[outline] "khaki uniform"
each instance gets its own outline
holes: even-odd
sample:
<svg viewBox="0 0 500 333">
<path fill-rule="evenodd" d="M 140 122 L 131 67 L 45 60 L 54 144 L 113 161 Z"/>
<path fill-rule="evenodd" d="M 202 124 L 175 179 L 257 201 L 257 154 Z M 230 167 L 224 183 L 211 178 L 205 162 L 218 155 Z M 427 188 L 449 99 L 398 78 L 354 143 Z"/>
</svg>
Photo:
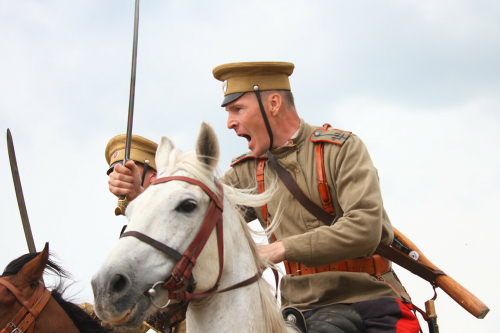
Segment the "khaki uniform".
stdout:
<svg viewBox="0 0 500 333">
<path fill-rule="evenodd" d="M 312 126 L 301 120 L 299 133 L 284 146 L 271 151 L 281 165 L 289 172 L 305 194 L 319 206 L 323 208 L 317 187 L 318 183 L 314 141 L 324 141 L 324 163 L 326 175 L 336 214 L 339 218 L 334 225 L 326 225 L 306 210 L 292 195 L 279 179 L 278 183 L 278 194 L 267 204 L 270 219 L 281 213 L 282 221 L 274 235 L 285 244 L 287 261 L 302 263 L 309 267 L 316 267 L 351 259 L 371 256 L 379 242 L 390 244 L 393 239 L 392 226 L 384 209 L 377 172 L 363 142 L 354 134 L 337 130 L 326 131 L 316 126 Z M 335 303 L 351 303 L 385 297 L 397 298 L 403 300 L 391 285 L 395 287 L 405 298 L 409 298 L 395 275 L 391 271 L 382 275 L 383 279 L 363 273 L 331 271 L 300 276 L 290 275 L 284 276 L 281 283 L 282 306 L 293 306 L 303 311 Z M 220 179 L 225 183 L 240 188 L 256 187 L 256 170 L 258 160 L 249 153 L 236 158 L 232 168 Z M 244 219 L 250 221 L 256 218 L 264 225 L 262 210 L 258 208 L 247 208 Z M 264 171 L 266 189 L 278 177 L 274 170 L 266 163 Z"/>
</svg>

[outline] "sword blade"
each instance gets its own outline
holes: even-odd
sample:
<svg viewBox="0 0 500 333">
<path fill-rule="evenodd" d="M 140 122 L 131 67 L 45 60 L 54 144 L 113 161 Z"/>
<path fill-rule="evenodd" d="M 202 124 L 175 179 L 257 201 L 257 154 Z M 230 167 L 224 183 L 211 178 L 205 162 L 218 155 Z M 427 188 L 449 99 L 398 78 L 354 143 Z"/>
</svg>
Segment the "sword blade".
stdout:
<svg viewBox="0 0 500 333">
<path fill-rule="evenodd" d="M 125 160 L 129 160 L 130 158 L 131 141 L 132 135 L 133 115 L 134 111 L 135 91 L 137 61 L 138 34 L 139 18 L 139 0 L 135 0 L 135 4 L 134 27 L 133 46 L 132 59 L 130 88 L 128 117 L 127 126 L 126 139 Z"/>
<path fill-rule="evenodd" d="M 24 231 L 30 254 L 31 253 L 35 253 L 36 250 L 28 216 L 25 202 L 21 184 L 14 147 L 11 133 L 9 129 L 7 129 L 7 141 L 8 151 L 11 169 L 15 190 L 19 208 Z"/>
<path fill-rule="evenodd" d="M 135 0 L 134 30 L 133 43 L 131 77 L 130 88 L 129 101 L 129 105 L 126 136 L 125 157 L 123 161 L 123 164 L 130 159 L 130 153 L 132 136 L 133 116 L 134 111 L 135 89 L 136 76 L 137 58 L 138 33 L 139 19 L 139 0 Z M 117 207 L 115 209 L 115 215 L 124 215 L 126 207 L 128 204 L 128 197 L 126 196 L 120 195 L 118 201 Z"/>
</svg>

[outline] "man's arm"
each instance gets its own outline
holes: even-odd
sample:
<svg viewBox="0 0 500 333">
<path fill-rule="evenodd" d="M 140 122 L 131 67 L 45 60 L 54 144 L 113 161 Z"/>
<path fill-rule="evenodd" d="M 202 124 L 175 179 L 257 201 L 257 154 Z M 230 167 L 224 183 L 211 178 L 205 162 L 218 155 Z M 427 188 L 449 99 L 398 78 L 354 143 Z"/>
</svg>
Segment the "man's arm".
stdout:
<svg viewBox="0 0 500 333">
<path fill-rule="evenodd" d="M 379 182 L 377 173 L 366 148 L 360 139 L 353 135 L 343 145 L 337 155 L 333 154 L 327 155 L 331 159 L 325 159 L 325 166 L 330 165 L 327 169 L 332 174 L 334 186 L 330 188 L 343 210 L 343 216 L 338 219 L 333 226 L 322 226 L 301 234 L 282 239 L 286 252 L 287 261 L 300 262 L 310 267 L 315 267 L 355 258 L 371 255 L 381 239 L 384 214 Z"/>
</svg>

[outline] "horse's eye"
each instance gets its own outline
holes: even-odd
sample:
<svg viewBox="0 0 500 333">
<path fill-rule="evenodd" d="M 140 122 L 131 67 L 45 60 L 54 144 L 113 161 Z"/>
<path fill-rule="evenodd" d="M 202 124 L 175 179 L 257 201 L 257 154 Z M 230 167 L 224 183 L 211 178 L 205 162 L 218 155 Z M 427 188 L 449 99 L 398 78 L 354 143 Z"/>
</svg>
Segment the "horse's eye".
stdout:
<svg viewBox="0 0 500 333">
<path fill-rule="evenodd" d="M 192 200 L 186 200 L 179 205 L 176 210 L 182 212 L 190 212 L 194 210 L 197 207 L 195 202 Z"/>
</svg>

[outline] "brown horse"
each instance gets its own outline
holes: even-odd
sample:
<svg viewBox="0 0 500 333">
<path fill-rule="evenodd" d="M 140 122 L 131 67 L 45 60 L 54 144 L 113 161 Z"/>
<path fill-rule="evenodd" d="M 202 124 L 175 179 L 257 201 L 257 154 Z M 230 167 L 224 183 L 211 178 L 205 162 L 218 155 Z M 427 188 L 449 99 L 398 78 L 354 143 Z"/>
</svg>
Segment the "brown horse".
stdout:
<svg viewBox="0 0 500 333">
<path fill-rule="evenodd" d="M 75 304 L 64 300 L 62 296 L 63 289 L 61 284 L 50 292 L 45 287 L 41 279 L 46 267 L 61 277 L 68 277 L 67 273 L 56 264 L 49 259 L 48 242 L 42 252 L 24 255 L 10 263 L 0 277 L 0 333 L 75 333 L 79 332 L 86 333 L 110 332 L 102 327 L 87 314 Z"/>
</svg>

